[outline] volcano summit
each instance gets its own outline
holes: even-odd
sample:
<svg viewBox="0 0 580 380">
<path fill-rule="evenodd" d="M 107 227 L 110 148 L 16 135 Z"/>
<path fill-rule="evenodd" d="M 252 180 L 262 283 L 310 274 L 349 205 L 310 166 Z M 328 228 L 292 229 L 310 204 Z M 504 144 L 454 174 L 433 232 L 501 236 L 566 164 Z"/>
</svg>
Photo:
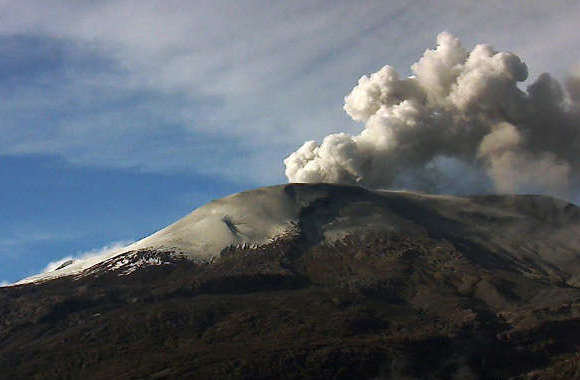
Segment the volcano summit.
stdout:
<svg viewBox="0 0 580 380">
<path fill-rule="evenodd" d="M 401 191 L 372 191 L 354 186 L 323 184 L 286 184 L 239 193 L 210 203 L 152 235 L 92 262 L 66 262 L 55 270 L 26 279 L 17 285 L 0 288 L 0 370 L 11 378 L 100 378 L 107 377 L 138 378 L 438 378 L 569 378 L 580 375 L 576 345 L 580 343 L 580 210 L 576 205 L 550 197 L 529 195 L 447 196 Z"/>
</svg>

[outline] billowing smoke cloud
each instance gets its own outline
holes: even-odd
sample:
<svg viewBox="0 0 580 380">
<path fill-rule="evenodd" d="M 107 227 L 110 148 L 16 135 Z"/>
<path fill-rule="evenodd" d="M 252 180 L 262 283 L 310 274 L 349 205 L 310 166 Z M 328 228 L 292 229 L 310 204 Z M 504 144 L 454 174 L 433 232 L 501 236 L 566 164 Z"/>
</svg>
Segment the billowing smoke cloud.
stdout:
<svg viewBox="0 0 580 380">
<path fill-rule="evenodd" d="M 364 75 L 346 98 L 344 108 L 354 121 L 364 122 L 364 130 L 356 136 L 340 133 L 327 136 L 320 144 L 310 140 L 285 160 L 286 174 L 290 182 L 333 182 L 385 188 L 402 185 L 432 191 L 458 191 L 465 188 L 464 180 L 470 178 L 469 191 L 482 190 L 486 184 L 501 192 L 533 191 L 568 196 L 571 186 L 577 184 L 580 164 L 580 69 L 567 80 L 564 87 L 548 74 L 543 74 L 523 92 L 517 85 L 528 77 L 527 65 L 517 56 L 509 52 L 497 52 L 488 45 L 477 45 L 470 52 L 463 48 L 457 38 L 445 32 L 438 35 L 436 48 L 425 52 L 419 61 L 411 66 L 413 77 L 401 78 L 393 67 L 386 66 L 369 76 Z M 463 168 L 458 178 L 444 180 L 445 173 L 458 167 Z"/>
</svg>

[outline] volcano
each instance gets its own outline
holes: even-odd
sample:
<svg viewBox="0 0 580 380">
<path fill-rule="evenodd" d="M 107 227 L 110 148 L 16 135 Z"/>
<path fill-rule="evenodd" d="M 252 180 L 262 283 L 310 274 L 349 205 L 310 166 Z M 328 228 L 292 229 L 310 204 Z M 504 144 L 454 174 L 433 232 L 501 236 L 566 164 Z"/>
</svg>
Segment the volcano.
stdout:
<svg viewBox="0 0 580 380">
<path fill-rule="evenodd" d="M 287 184 L 239 193 L 207 204 L 160 231 L 96 261 L 69 260 L 53 270 L 0 289 L 0 374 L 9 379 L 53 378 L 250 379 L 286 378 L 291 379 L 451 379 L 565 379 L 580 377 L 580 247 L 580 207 L 552 197 L 532 195 L 484 195 L 460 197 L 401 191 L 373 191 L 354 186 L 323 184 Z"/>
</svg>

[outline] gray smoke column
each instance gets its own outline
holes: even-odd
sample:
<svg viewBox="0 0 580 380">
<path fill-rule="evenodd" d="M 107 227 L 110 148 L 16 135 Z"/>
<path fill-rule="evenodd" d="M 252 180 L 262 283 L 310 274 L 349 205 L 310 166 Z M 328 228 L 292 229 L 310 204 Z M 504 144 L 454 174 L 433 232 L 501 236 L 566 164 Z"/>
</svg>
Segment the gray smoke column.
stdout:
<svg viewBox="0 0 580 380">
<path fill-rule="evenodd" d="M 509 52 L 498 52 L 488 45 L 477 45 L 470 51 L 463 48 L 457 38 L 445 32 L 438 35 L 436 48 L 425 52 L 418 62 L 411 66 L 413 77 L 401 78 L 392 66 L 385 66 L 369 76 L 365 75 L 345 98 L 344 109 L 353 120 L 364 123 L 364 129 L 356 136 L 341 133 L 329 135 L 320 143 L 309 141 L 285 159 L 285 173 L 290 182 L 324 182 L 358 184 L 369 187 L 386 188 L 405 183 L 422 190 L 457 191 L 467 172 L 477 177 L 469 191 L 482 190 L 486 183 L 501 192 L 533 191 L 568 196 L 572 187 L 577 185 L 580 159 L 580 75 L 571 75 L 564 87 L 548 74 L 542 74 L 524 92 L 516 85 L 528 78 L 527 65 L 516 55 Z M 456 172 L 457 177 L 442 183 L 445 170 L 449 173 L 449 162 L 462 169 Z"/>
</svg>

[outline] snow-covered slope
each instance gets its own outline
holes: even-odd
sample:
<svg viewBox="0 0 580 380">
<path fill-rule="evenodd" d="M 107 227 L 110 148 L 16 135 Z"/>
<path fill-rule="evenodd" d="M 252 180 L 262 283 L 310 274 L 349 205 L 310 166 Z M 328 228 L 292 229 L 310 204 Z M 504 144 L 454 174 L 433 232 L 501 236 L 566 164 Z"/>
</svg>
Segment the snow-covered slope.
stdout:
<svg viewBox="0 0 580 380">
<path fill-rule="evenodd" d="M 209 203 L 197 209 L 175 223 L 129 246 L 128 250 L 149 249 L 169 250 L 181 253 L 190 257 L 208 258 L 218 255 L 222 249 L 230 245 L 247 244 L 253 245 L 266 243 L 275 237 L 291 231 L 298 220 L 299 206 L 288 197 L 283 186 L 276 186 L 235 194 Z"/>
<path fill-rule="evenodd" d="M 335 241 L 349 234 L 361 235 L 373 231 L 426 235 L 451 240 L 473 253 L 473 260 L 478 260 L 477 251 L 492 252 L 500 260 L 524 264 L 530 261 L 538 269 L 564 272 L 574 281 L 580 282 L 580 209 L 575 205 L 549 197 L 520 195 L 460 197 L 397 191 L 370 191 L 358 187 L 326 184 L 289 184 L 269 187 L 243 192 L 210 202 L 169 226 L 148 237 L 89 262 L 81 260 L 53 271 L 28 278 L 19 283 L 48 280 L 56 277 L 81 274 L 98 264 L 104 270 L 121 270 L 125 273 L 135 269 L 126 269 L 129 262 L 133 268 L 140 265 L 162 265 L 164 261 L 150 256 L 156 252 L 196 260 L 212 261 L 225 247 L 241 245 L 263 245 L 282 237 L 298 237 L 311 244 Z M 147 253 L 147 260 L 138 258 Z"/>
</svg>

